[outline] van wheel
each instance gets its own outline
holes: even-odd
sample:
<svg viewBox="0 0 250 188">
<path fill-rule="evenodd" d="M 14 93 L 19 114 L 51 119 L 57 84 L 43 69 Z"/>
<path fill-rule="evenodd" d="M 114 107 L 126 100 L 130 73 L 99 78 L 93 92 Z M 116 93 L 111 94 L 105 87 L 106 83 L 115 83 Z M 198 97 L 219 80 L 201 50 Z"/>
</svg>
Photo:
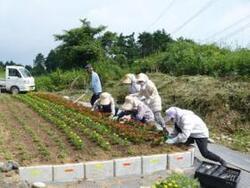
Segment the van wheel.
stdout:
<svg viewBox="0 0 250 188">
<path fill-rule="evenodd" d="M 19 88 L 14 86 L 10 88 L 12 89 L 10 90 L 13 95 L 15 95 L 19 93 Z"/>
</svg>

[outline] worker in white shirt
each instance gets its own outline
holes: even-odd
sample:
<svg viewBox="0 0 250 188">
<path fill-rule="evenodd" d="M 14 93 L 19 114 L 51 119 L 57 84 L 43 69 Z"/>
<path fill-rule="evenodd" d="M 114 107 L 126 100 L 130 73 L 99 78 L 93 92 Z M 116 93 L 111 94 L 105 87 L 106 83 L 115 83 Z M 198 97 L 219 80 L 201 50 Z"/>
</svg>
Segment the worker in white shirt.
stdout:
<svg viewBox="0 0 250 188">
<path fill-rule="evenodd" d="M 210 160 L 221 163 L 223 166 L 227 166 L 227 163 L 220 157 L 208 150 L 207 146 L 209 135 L 208 129 L 206 125 L 200 117 L 198 116 L 193 112 L 189 110 L 181 109 L 177 107 L 170 107 L 170 108 L 166 110 L 166 122 L 172 121 L 175 125 L 173 132 L 169 135 L 169 139 L 165 141 L 168 144 L 184 143 L 187 145 L 193 144 L 195 141 L 197 145 L 203 157 L 204 157 Z"/>
<path fill-rule="evenodd" d="M 146 74 L 142 73 L 141 73 L 137 75 L 136 80 L 137 78 L 137 82 L 141 87 L 138 96 L 139 99 L 143 99 L 146 105 L 148 105 L 151 110 L 153 111 L 156 122 L 161 126 L 163 130 L 166 134 L 168 133 L 165 126 L 165 122 L 161 114 L 162 107 L 162 103 L 161 98 L 155 85 L 148 77 Z"/>
<path fill-rule="evenodd" d="M 133 74 L 130 73 L 126 74 L 122 80 L 122 83 L 125 84 L 129 85 L 128 91 L 129 89 L 129 94 L 134 94 L 139 92 L 140 90 L 140 86 L 141 85 L 137 84 L 136 80 L 136 76 Z"/>
<path fill-rule="evenodd" d="M 118 114 L 118 119 L 124 118 L 122 117 L 124 116 L 131 115 L 131 118 L 142 123 L 145 123 L 153 125 L 155 121 L 154 120 L 154 115 L 151 109 L 145 104 L 136 97 L 134 97 L 130 95 L 128 95 L 127 97 L 126 95 L 125 101 L 121 108 L 122 110 L 122 112 Z"/>
</svg>

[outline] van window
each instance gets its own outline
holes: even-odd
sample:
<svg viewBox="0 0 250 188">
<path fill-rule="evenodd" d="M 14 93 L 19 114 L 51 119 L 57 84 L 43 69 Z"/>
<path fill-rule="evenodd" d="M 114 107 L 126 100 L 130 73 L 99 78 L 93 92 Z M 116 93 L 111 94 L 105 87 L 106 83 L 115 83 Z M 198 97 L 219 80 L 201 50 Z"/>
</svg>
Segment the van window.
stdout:
<svg viewBox="0 0 250 188">
<path fill-rule="evenodd" d="M 21 75 L 17 69 L 11 69 L 10 67 L 9 72 L 9 76 L 17 77 L 21 78 Z"/>
</svg>

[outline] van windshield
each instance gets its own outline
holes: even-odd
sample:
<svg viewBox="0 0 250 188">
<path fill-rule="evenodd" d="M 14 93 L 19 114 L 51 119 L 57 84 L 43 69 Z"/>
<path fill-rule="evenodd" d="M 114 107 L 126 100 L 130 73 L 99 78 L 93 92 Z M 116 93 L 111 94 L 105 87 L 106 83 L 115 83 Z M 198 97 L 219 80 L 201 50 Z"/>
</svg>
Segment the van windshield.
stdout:
<svg viewBox="0 0 250 188">
<path fill-rule="evenodd" d="M 19 70 L 21 73 L 25 78 L 30 77 L 31 77 L 31 76 L 30 72 L 26 69 L 24 68 L 20 68 Z"/>
</svg>

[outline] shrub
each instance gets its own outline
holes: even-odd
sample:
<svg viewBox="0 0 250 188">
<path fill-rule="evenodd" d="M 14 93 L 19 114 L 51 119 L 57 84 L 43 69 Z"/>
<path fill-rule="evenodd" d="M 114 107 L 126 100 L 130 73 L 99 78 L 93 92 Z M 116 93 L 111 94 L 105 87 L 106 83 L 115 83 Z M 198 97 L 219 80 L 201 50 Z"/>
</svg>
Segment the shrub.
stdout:
<svg viewBox="0 0 250 188">
<path fill-rule="evenodd" d="M 174 173 L 169 177 L 167 178 L 163 181 L 157 183 L 152 186 L 152 188 L 186 188 L 199 188 L 200 186 L 198 180 L 194 179 L 191 178 L 182 174 L 178 174 Z"/>
</svg>

